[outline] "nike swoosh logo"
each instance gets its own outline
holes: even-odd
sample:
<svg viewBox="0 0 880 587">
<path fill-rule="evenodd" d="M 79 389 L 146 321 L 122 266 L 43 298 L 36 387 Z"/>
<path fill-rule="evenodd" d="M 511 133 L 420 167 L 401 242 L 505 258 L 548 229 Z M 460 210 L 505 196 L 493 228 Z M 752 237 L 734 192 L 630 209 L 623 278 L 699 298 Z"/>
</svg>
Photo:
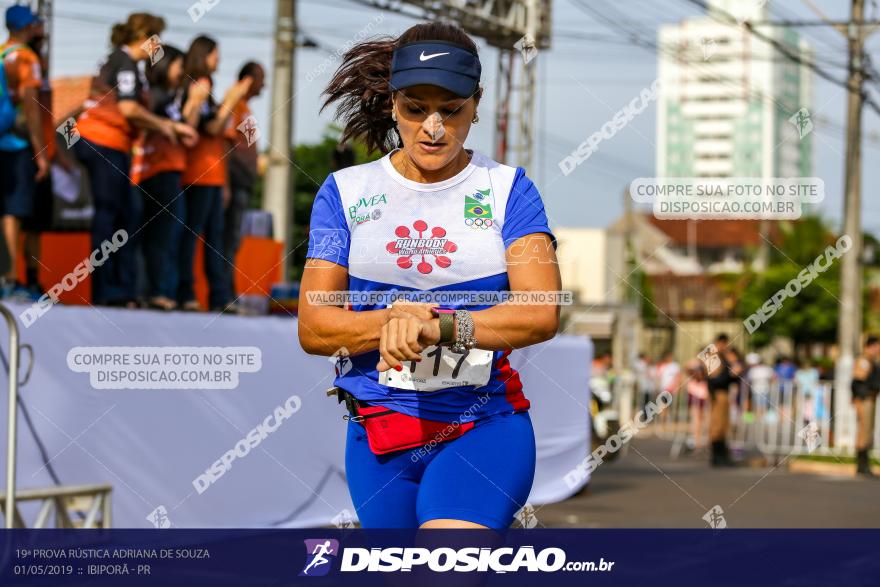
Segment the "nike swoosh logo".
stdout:
<svg viewBox="0 0 880 587">
<path fill-rule="evenodd" d="M 425 55 L 424 50 L 420 55 L 420 61 L 426 61 L 435 57 L 436 57 L 449 54 L 449 52 L 435 53 L 436 54 Z"/>
</svg>

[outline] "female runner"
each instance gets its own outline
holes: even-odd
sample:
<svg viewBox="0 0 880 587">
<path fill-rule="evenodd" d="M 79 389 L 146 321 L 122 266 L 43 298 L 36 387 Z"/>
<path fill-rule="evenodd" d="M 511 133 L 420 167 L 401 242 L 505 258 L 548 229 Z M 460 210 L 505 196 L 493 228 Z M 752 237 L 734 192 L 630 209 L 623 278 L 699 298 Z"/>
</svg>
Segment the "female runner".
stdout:
<svg viewBox="0 0 880 587">
<path fill-rule="evenodd" d="M 342 142 L 354 138 L 386 154 L 379 160 L 333 172 L 319 189 L 313 206 L 307 264 L 301 283 L 299 339 L 307 353 L 340 356 L 335 384 L 354 398 L 360 414 L 370 413 L 382 426 L 354 416 L 347 425 L 346 469 L 350 492 L 363 528 L 507 528 L 529 495 L 535 472 L 535 438 L 520 380 L 507 358 L 511 350 L 551 339 L 558 329 L 558 304 L 526 306 L 482 300 L 451 316 L 446 311 L 463 308 L 465 304 L 372 303 L 377 300 L 355 300 L 350 309 L 308 301 L 311 293 L 351 290 L 363 295 L 391 290 L 429 292 L 480 291 L 485 293 L 559 291 L 560 284 L 555 247 L 540 196 L 522 168 L 508 167 L 463 146 L 472 124 L 478 121 L 480 66 L 475 43 L 456 25 L 437 22 L 415 25 L 398 38 L 364 42 L 348 51 L 325 92 L 344 124 Z M 410 447 L 389 451 L 396 443 Z"/>
</svg>

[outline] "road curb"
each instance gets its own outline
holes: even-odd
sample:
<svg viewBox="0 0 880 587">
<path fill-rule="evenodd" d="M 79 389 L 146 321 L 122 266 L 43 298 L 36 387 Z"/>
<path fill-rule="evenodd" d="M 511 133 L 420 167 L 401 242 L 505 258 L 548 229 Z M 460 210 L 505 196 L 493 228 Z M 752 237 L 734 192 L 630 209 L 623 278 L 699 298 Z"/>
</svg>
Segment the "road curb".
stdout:
<svg viewBox="0 0 880 587">
<path fill-rule="evenodd" d="M 838 477 L 856 477 L 855 463 L 835 463 L 801 460 L 795 460 L 790 461 L 788 468 L 789 472 L 794 473 L 802 473 Z M 874 473 L 880 475 L 880 467 L 873 465 L 872 470 Z"/>
</svg>

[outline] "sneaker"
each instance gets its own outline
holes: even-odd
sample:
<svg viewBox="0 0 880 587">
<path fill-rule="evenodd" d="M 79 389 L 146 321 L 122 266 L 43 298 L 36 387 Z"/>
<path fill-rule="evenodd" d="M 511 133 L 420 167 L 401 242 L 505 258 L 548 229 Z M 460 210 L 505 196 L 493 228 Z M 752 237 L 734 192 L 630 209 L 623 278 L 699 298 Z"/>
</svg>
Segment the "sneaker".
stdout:
<svg viewBox="0 0 880 587">
<path fill-rule="evenodd" d="M 130 309 L 138 309 L 142 307 L 140 302 L 135 299 L 122 299 L 116 300 L 109 301 L 101 305 L 112 307 Z"/>
<path fill-rule="evenodd" d="M 870 467 L 870 459 L 867 451 L 857 451 L 857 474 L 865 478 L 869 478 L 873 479 L 876 478 Z"/>
<path fill-rule="evenodd" d="M 38 301 L 43 294 L 39 288 L 35 289 L 21 284 L 16 284 L 13 292 L 13 296 L 27 301 L 31 303 Z"/>
<path fill-rule="evenodd" d="M 0 297 L 9 301 L 24 303 L 33 303 L 39 300 L 41 294 L 37 295 L 32 290 L 17 282 L 13 281 L 4 281 L 0 286 Z"/>
<path fill-rule="evenodd" d="M 5 277 L 0 277 L 0 298 L 5 299 L 9 298 L 13 294 L 16 285 L 15 281 Z"/>
<path fill-rule="evenodd" d="M 165 311 L 171 311 L 177 309 L 177 303 L 173 300 L 164 296 L 155 296 L 147 300 L 146 306 L 151 309 L 155 309 Z"/>
<path fill-rule="evenodd" d="M 216 312 L 224 314 L 238 315 L 242 314 L 242 310 L 235 302 L 231 302 L 223 306 L 215 306 L 211 308 L 211 312 Z"/>
<path fill-rule="evenodd" d="M 188 312 L 199 312 L 204 310 L 197 300 L 190 300 L 180 305 L 180 310 Z"/>
<path fill-rule="evenodd" d="M 32 283 L 30 284 L 26 284 L 25 286 L 31 293 L 35 295 L 39 298 L 46 293 L 42 288 L 39 283 Z"/>
</svg>

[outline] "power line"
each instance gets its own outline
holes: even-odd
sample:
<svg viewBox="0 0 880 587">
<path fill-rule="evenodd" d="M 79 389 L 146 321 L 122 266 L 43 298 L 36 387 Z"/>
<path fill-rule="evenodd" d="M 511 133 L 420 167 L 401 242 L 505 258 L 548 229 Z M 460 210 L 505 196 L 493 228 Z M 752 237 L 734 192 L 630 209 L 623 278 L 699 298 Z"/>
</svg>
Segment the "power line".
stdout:
<svg viewBox="0 0 880 587">
<path fill-rule="evenodd" d="M 747 85 L 744 80 L 737 81 L 727 78 L 716 80 L 725 85 L 750 94 L 759 99 L 772 101 L 776 105 L 792 113 L 794 109 L 789 105 L 783 103 L 772 96 L 766 94 L 758 89 Z M 636 35 L 633 42 L 638 46 L 660 56 L 664 55 L 681 62 L 681 56 L 674 50 L 665 45 L 650 41 L 642 41 L 640 36 Z M 575 5 L 594 15 L 615 29 L 620 29 L 622 25 L 598 12 L 581 0 L 573 0 Z M 688 62 L 689 66 L 698 73 L 712 74 L 716 73 L 707 67 L 701 67 L 696 63 Z M 624 29 L 625 34 L 631 32 Z"/>
<path fill-rule="evenodd" d="M 633 45 L 660 55 L 665 55 L 670 58 L 681 60 L 680 56 L 674 50 L 655 42 L 644 39 L 645 35 L 639 31 L 631 31 L 626 29 L 624 23 L 627 19 L 614 20 L 599 12 L 598 19 L 606 23 L 608 27 L 617 30 L 622 30 L 625 34 L 634 36 Z M 786 111 L 792 113 L 799 109 L 783 102 L 773 96 L 769 95 L 757 88 L 751 86 L 744 80 L 719 79 L 718 82 L 728 87 L 747 93 L 750 97 L 760 100 L 767 100 Z M 821 127 L 833 128 L 845 134 L 845 129 L 841 123 L 837 123 L 821 115 L 816 115 L 811 118 Z M 864 137 L 866 142 L 873 148 L 880 150 L 880 133 L 874 132 Z M 571 0 L 576 7 L 582 8 L 590 15 L 597 16 L 597 12 L 590 6 L 578 0 Z M 712 71 L 693 62 L 688 62 L 689 66 L 698 73 L 713 73 Z M 819 127 L 813 131 L 830 138 L 836 138 L 824 132 Z M 790 62 L 790 59 L 783 59 L 779 62 Z"/>
<path fill-rule="evenodd" d="M 57 18 L 79 22 L 108 26 L 114 22 L 116 18 L 80 13 L 75 13 L 60 11 L 56 11 L 54 16 Z M 212 27 L 211 32 L 217 36 L 249 38 L 260 38 L 268 41 L 272 31 L 264 30 L 226 29 L 218 29 Z M 205 31 L 204 27 L 180 26 L 175 26 L 174 29 L 184 32 L 190 32 L 198 34 Z"/>
<path fill-rule="evenodd" d="M 619 21 L 613 18 L 608 17 L 604 12 L 615 12 L 609 7 L 604 5 L 602 10 L 595 9 L 586 2 L 579 0 L 573 0 L 574 5 L 591 15 L 594 19 L 602 22 L 609 28 L 616 30 L 624 35 L 624 37 L 629 39 L 634 43 L 639 45 L 646 44 L 656 49 L 658 45 L 649 39 L 649 35 L 633 26 L 629 28 L 622 23 L 628 19 L 618 13 Z"/>
<path fill-rule="evenodd" d="M 779 21 L 792 24 L 783 25 L 798 28 L 800 33 L 810 40 L 815 44 L 821 43 L 825 47 L 827 51 L 841 52 L 845 54 L 847 50 L 846 46 L 841 46 L 837 37 L 830 41 L 826 35 L 829 31 L 823 27 L 814 26 L 817 21 L 810 21 L 802 26 L 798 24 L 799 18 L 797 14 L 776 3 L 770 3 L 770 11 L 778 16 L 780 20 L 773 23 L 774 26 L 778 26 Z"/>
<path fill-rule="evenodd" d="M 745 21 L 741 24 L 749 33 L 774 47 L 778 51 L 796 64 L 808 67 L 821 77 L 851 92 L 860 91 L 856 88 L 852 88 L 848 82 L 838 79 L 813 63 L 806 61 L 799 55 L 795 53 L 785 44 L 755 29 L 751 22 Z M 706 10 L 713 19 L 724 24 L 738 24 L 735 18 L 729 13 L 718 8 L 710 8 L 705 0 L 685 0 Z M 880 116 L 880 106 L 865 92 L 861 92 L 865 103 L 871 107 Z M 718 14 L 725 18 L 719 18 Z"/>
<path fill-rule="evenodd" d="M 269 42 L 272 32 L 267 30 L 227 29 L 219 29 L 213 26 L 210 30 L 212 35 L 225 38 L 234 37 L 239 38 L 264 40 Z M 60 12 L 56 11 L 55 16 L 57 18 L 104 26 L 108 26 L 116 20 L 112 17 L 102 17 L 98 15 L 94 15 L 79 13 Z M 329 54 L 334 54 L 336 49 L 328 45 L 315 41 L 310 31 L 320 31 L 329 35 L 338 34 L 338 30 L 324 27 L 309 27 L 307 35 L 301 26 L 298 30 L 301 44 L 307 38 L 315 47 Z M 200 34 L 205 32 L 204 27 L 181 26 L 174 26 L 173 30 L 187 33 Z"/>
<path fill-rule="evenodd" d="M 674 20 L 677 19 L 681 20 L 692 16 L 692 13 L 688 12 L 684 14 L 672 14 L 670 10 L 669 6 L 658 6 L 659 3 L 655 0 L 641 0 L 638 7 L 627 7 L 629 11 L 638 11 L 639 14 L 646 14 L 650 11 L 654 21 Z M 630 22 L 635 23 L 635 19 L 629 19 Z"/>
<path fill-rule="evenodd" d="M 572 0 L 573 5 L 590 15 L 596 20 L 605 23 L 606 27 L 621 32 L 634 45 L 638 45 L 655 50 L 660 50 L 659 44 L 653 40 L 654 31 L 641 29 L 630 23 L 635 22 L 609 6 L 603 6 L 600 10 L 585 0 Z M 829 59 L 812 56 L 811 64 L 821 63 L 830 67 L 836 67 L 846 70 L 848 66 L 846 63 L 834 61 Z M 752 61 L 777 62 L 789 62 L 790 58 L 778 59 L 774 57 L 768 58 L 753 58 Z"/>
<path fill-rule="evenodd" d="M 589 41 L 606 42 L 612 44 L 630 45 L 628 42 L 618 37 L 606 35 L 585 33 L 581 31 L 572 31 L 560 30 L 556 29 L 553 34 L 554 40 L 559 39 L 567 39 L 583 41 Z"/>
</svg>

